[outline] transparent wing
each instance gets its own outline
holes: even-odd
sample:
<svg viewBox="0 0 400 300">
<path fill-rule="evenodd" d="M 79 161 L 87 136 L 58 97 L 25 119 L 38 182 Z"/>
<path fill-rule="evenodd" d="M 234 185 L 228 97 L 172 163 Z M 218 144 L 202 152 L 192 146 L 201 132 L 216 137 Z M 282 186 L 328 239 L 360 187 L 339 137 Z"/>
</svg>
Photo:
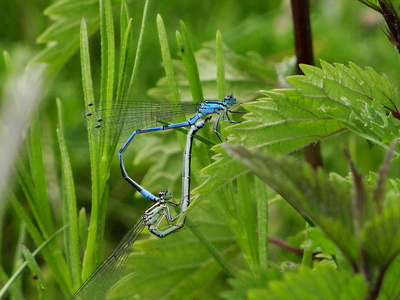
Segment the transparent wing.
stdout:
<svg viewBox="0 0 400 300">
<path fill-rule="evenodd" d="M 113 287 L 121 278 L 124 270 L 127 264 L 128 258 L 132 251 L 131 247 L 145 226 L 143 218 L 141 218 L 136 224 L 125 236 L 119 244 L 113 251 L 98 267 L 93 273 L 84 283 L 73 296 L 71 300 L 76 300 L 80 299 L 84 300 L 91 299 L 97 299 L 95 300 L 105 299 Z"/>
<path fill-rule="evenodd" d="M 91 139 L 100 142 L 106 142 L 125 141 L 135 130 L 154 127 L 173 123 L 179 116 L 195 115 L 199 104 L 189 103 L 180 103 L 176 104 L 166 103 L 144 102 L 131 102 L 127 104 L 115 106 L 109 109 L 97 110 L 93 106 L 89 106 L 86 116 L 87 125 L 91 130 Z"/>
</svg>

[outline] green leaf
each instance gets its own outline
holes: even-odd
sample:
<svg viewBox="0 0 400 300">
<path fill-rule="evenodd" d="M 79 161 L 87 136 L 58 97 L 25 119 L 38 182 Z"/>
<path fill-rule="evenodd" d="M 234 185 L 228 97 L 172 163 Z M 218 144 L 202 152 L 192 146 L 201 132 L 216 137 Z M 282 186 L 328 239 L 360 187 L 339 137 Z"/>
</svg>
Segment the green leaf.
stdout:
<svg viewBox="0 0 400 300">
<path fill-rule="evenodd" d="M 247 186 L 243 186 L 243 180 L 235 186 L 233 183 L 220 190 L 218 194 L 210 195 L 209 198 L 215 210 L 218 211 L 222 219 L 229 227 L 234 234 L 236 241 L 239 246 L 246 261 L 253 273 L 256 273 L 260 265 L 265 262 L 266 257 L 264 256 L 260 260 L 259 249 L 263 250 L 260 254 L 265 255 L 266 253 L 265 237 L 257 239 L 257 232 L 263 231 L 256 226 L 268 221 L 266 217 L 263 221 L 255 220 L 254 215 L 256 215 L 254 208 L 256 198 L 249 195 L 259 195 L 262 201 L 266 201 L 265 195 L 262 195 L 262 189 L 256 191 L 252 176 L 248 176 Z M 196 204 L 200 200 L 196 198 Z M 225 200 L 230 199 L 230 201 Z"/>
<path fill-rule="evenodd" d="M 399 286 L 400 278 L 400 274 L 398 270 L 399 270 L 400 266 L 400 257 L 396 257 L 394 261 L 390 266 L 385 274 L 383 281 L 382 288 L 379 294 L 379 298 L 377 299 L 381 300 L 388 299 L 386 300 L 394 299 L 398 298 L 400 294 L 400 284 Z"/>
<path fill-rule="evenodd" d="M 318 110 L 320 103 L 311 98 L 304 99 L 296 90 L 275 90 L 263 93 L 270 98 L 261 98 L 257 101 L 246 103 L 242 105 L 249 113 L 245 115 L 242 123 L 227 127 L 227 131 L 234 134 L 234 136 L 229 136 L 229 143 L 244 145 L 250 149 L 255 148 L 283 154 L 295 151 L 309 144 L 343 131 L 343 127 L 339 122 L 329 117 L 324 116 L 323 112 Z M 212 158 L 216 161 L 202 170 L 207 177 L 202 186 L 192 192 L 206 196 L 247 172 L 245 168 L 231 158 L 226 155 L 220 145 L 218 145 L 212 149 L 218 153 Z"/>
<path fill-rule="evenodd" d="M 225 81 L 225 70 L 224 59 L 223 44 L 221 32 L 218 29 L 216 36 L 216 54 L 217 76 L 217 86 L 219 100 L 224 98 L 226 94 Z"/>
<path fill-rule="evenodd" d="M 121 32 L 120 41 L 120 54 L 118 70 L 117 69 L 118 76 L 118 80 L 116 88 L 117 92 L 114 100 L 118 102 L 125 98 L 125 93 L 127 93 L 127 85 L 132 75 L 130 70 L 133 70 L 133 59 L 134 55 L 133 51 L 133 47 L 130 46 L 133 41 L 132 32 L 131 30 L 132 20 L 129 16 L 129 13 L 126 1 L 121 2 L 121 7 L 120 28 Z"/>
<path fill-rule="evenodd" d="M 79 212 L 78 218 L 78 222 L 79 228 L 78 226 L 80 240 L 80 244 L 83 249 L 86 244 L 87 244 L 88 232 L 88 226 L 86 216 L 86 211 L 84 207 L 82 207 Z"/>
<path fill-rule="evenodd" d="M 87 26 L 85 18 L 82 18 L 80 25 L 80 48 L 81 68 L 83 88 L 84 97 L 85 105 L 86 106 L 94 102 L 93 83 L 91 73 L 89 45 Z"/>
<path fill-rule="evenodd" d="M 282 154 L 292 152 L 312 143 L 341 132 L 347 128 L 362 137 L 387 149 L 393 140 L 399 136 L 399 121 L 394 117 L 398 115 L 399 100 L 396 96 L 394 88 L 385 76 L 380 76 L 370 68 L 363 70 L 351 62 L 349 67 L 339 64 L 331 65 L 322 61 L 322 68 L 302 65 L 302 69 L 305 75 L 292 76 L 287 79 L 296 89 L 281 89 L 262 93 L 266 96 L 256 101 L 242 105 L 249 113 L 244 116 L 245 121 L 240 124 L 230 126 L 226 129 L 235 135 L 229 142 L 243 145 L 251 149 L 255 148 Z M 245 170 L 239 167 L 217 146 L 213 150 L 217 152 L 214 163 L 203 170 L 208 179 L 194 192 L 207 195 L 243 174 Z M 221 166 L 226 167 L 220 175 Z M 397 144 L 395 155 L 399 153 Z"/>
<path fill-rule="evenodd" d="M 100 0 L 100 23 L 101 47 L 101 52 L 105 55 L 102 55 L 101 82 L 101 97 L 100 101 L 105 104 L 104 108 L 109 108 L 114 98 L 114 90 L 115 80 L 114 76 L 115 70 L 115 51 L 114 28 L 114 24 L 111 5 L 110 0 Z"/>
<path fill-rule="evenodd" d="M 241 271 L 238 278 L 231 278 L 228 280 L 233 290 L 225 291 L 220 294 L 221 298 L 226 299 L 238 300 L 241 299 L 270 299 L 265 295 L 268 295 L 268 285 L 271 280 L 277 280 L 281 279 L 283 274 L 281 269 L 273 265 L 267 268 L 260 268 L 257 272 L 257 277 L 252 272 Z"/>
<path fill-rule="evenodd" d="M 202 245 L 206 247 L 211 254 L 212 254 L 214 258 L 229 276 L 234 277 L 235 275 L 234 271 L 232 269 L 224 259 L 222 256 L 209 240 L 204 236 L 200 230 L 196 228 L 196 227 L 192 222 L 190 218 L 186 218 L 186 225 L 190 227 L 191 232 L 195 235 Z"/>
<path fill-rule="evenodd" d="M 361 233 L 361 238 L 368 256 L 369 262 L 371 265 L 379 267 L 381 269 L 386 269 L 391 262 L 397 257 L 400 252 L 400 226 L 399 222 L 400 216 L 400 210 L 398 205 L 389 205 L 383 209 L 382 213 L 374 216 L 370 216 L 370 221 L 366 223 Z"/>
<path fill-rule="evenodd" d="M 200 78 L 197 63 L 195 57 L 193 48 L 190 39 L 189 34 L 183 21 L 180 22 L 182 33 L 176 32 L 176 37 L 178 45 L 185 51 L 181 52 L 181 56 L 187 79 L 188 80 L 191 93 L 193 100 L 193 102 L 198 103 L 203 101 L 204 99 L 202 88 L 200 82 Z"/>
<path fill-rule="evenodd" d="M 381 11 L 381 8 L 378 0 L 358 0 L 358 1 L 375 10 L 379 12 Z"/>
<path fill-rule="evenodd" d="M 56 251 L 54 246 L 50 245 L 50 246 L 43 249 L 43 254 L 52 270 L 58 283 L 63 291 L 64 294 L 68 295 L 70 291 L 71 285 L 68 275 L 68 269 L 65 262 L 63 258 L 60 254 L 60 251 Z M 43 244 L 45 241 L 37 227 L 35 225 L 29 214 L 25 211 L 21 204 L 19 203 L 14 195 L 10 195 L 9 199 L 11 204 L 16 212 L 19 218 L 23 221 L 26 226 L 27 230 L 37 245 Z"/>
<path fill-rule="evenodd" d="M 88 31 L 90 35 L 99 27 L 99 1 L 93 0 L 62 0 L 50 6 L 45 10 L 45 14 L 56 21 L 36 40 L 40 43 L 46 43 L 46 48 L 33 59 L 32 63 L 47 63 L 49 67 L 47 75 L 50 77 L 56 73 L 73 53 L 79 48 L 79 28 L 82 16 L 89 22 Z"/>
<path fill-rule="evenodd" d="M 82 266 L 80 262 L 79 247 L 78 226 L 75 189 L 71 163 L 66 144 L 63 129 L 64 131 L 63 125 L 61 101 L 57 99 L 58 116 L 59 124 L 57 132 L 57 136 L 61 155 L 62 174 L 63 192 L 63 200 L 64 204 L 67 208 L 66 215 L 66 219 L 70 225 L 70 229 L 68 232 L 68 236 L 65 240 L 69 264 L 71 271 L 72 277 L 75 281 L 74 284 L 80 284 L 79 278 L 82 270 Z"/>
<path fill-rule="evenodd" d="M 291 244 L 302 248 L 306 248 L 312 250 L 312 252 L 321 252 L 324 254 L 335 255 L 339 254 L 337 248 L 320 228 L 316 227 L 308 227 L 307 229 L 302 231 L 295 236 L 288 239 Z"/>
<path fill-rule="evenodd" d="M 0 291 L 0 297 L 1 299 L 10 287 L 11 290 L 12 286 L 12 285 L 28 264 L 27 260 L 23 263 L 19 267 L 4 285 Z M 50 237 L 39 246 L 32 254 L 33 258 L 34 257 L 43 250 L 43 253 L 46 257 L 46 253 L 49 250 L 45 247 L 57 236 L 67 228 L 67 225 L 58 230 Z M 19 204 L 16 200 L 14 195 L 11 195 L 11 200 L 13 204 L 17 209 L 18 214 L 20 212 L 22 208 L 18 206 L 20 205 Z M 27 219 L 27 215 L 26 217 L 22 211 L 21 215 L 24 216 L 24 219 Z M 32 225 L 29 222 L 28 223 L 28 225 Z M 35 273 L 39 273 L 37 272 L 35 271 Z M 61 286 L 63 286 L 62 283 Z"/>
<path fill-rule="evenodd" d="M 239 202 L 238 213 L 237 217 L 241 226 L 241 234 L 237 235 L 237 239 L 240 245 L 243 252 L 251 267 L 256 266 L 258 267 L 260 259 L 258 250 L 257 223 L 255 219 L 255 214 L 253 208 L 253 203 L 252 198 L 253 194 L 257 191 L 254 187 L 252 180 L 254 180 L 253 176 L 249 174 L 249 175 L 238 178 L 237 183 L 238 196 Z M 258 197 L 264 198 L 262 201 L 266 202 L 264 197 L 261 197 L 264 195 L 259 194 Z M 263 221 L 267 221 L 268 219 Z"/>
<path fill-rule="evenodd" d="M 87 278 L 94 266 L 94 249 L 97 237 L 98 221 L 98 209 L 102 194 L 102 186 L 100 183 L 100 168 L 99 159 L 100 155 L 95 146 L 93 141 L 89 139 L 89 144 L 91 167 L 92 193 L 92 216 L 90 224 L 87 244 L 85 249 L 90 251 L 85 252 L 83 263 L 82 276 L 78 276 L 78 282 L 82 282 L 86 278 Z M 81 66 L 83 89 L 86 108 L 90 103 L 94 103 L 93 83 L 92 81 L 90 61 L 89 45 L 87 28 L 85 19 L 82 17 L 81 24 L 80 40 L 81 46 Z M 90 129 L 93 124 L 88 123 L 88 134 L 90 137 Z"/>
<path fill-rule="evenodd" d="M 319 140 L 341 131 L 343 127 L 337 121 L 323 115 L 318 109 L 321 104 L 303 98 L 296 90 L 276 90 L 265 94 L 271 98 L 261 98 L 260 100 L 244 104 L 243 107 L 250 113 L 245 116 L 245 121 L 237 125 L 231 126 L 227 130 L 235 134 L 235 138 L 231 140 L 234 143 L 240 143 L 250 148 L 267 149 L 275 153 L 288 153 L 303 147 L 308 144 Z"/>
<path fill-rule="evenodd" d="M 91 104 L 90 109 L 106 109 L 112 106 L 114 100 L 122 103 L 131 94 L 137 79 L 139 72 L 140 60 L 143 55 L 142 51 L 144 32 L 148 19 L 149 1 L 145 1 L 142 23 L 135 57 L 133 61 L 133 50 L 131 22 L 125 1 L 122 2 L 120 7 L 121 15 L 120 29 L 121 33 L 121 48 L 119 53 L 118 78 L 115 77 L 116 55 L 115 34 L 113 16 L 113 8 L 111 0 L 101 0 L 100 5 L 100 25 L 101 47 L 101 85 L 100 101 L 96 103 L 94 99 L 93 86 L 91 74 L 88 34 L 89 34 L 85 19 L 82 19 L 80 40 L 81 44 L 82 75 L 86 105 Z M 116 139 L 108 143 L 96 144 L 90 138 L 89 142 L 91 166 L 92 194 L 92 207 L 83 263 L 82 280 L 88 277 L 100 260 L 102 250 L 105 219 L 108 199 L 108 180 L 112 161 L 116 146 Z M 89 120 L 88 125 L 88 132 L 90 137 L 92 124 Z M 86 241 L 86 234 L 82 234 L 82 240 Z"/>
<path fill-rule="evenodd" d="M 22 251 L 28 263 L 28 266 L 30 269 L 36 284 L 36 289 L 38 293 L 39 297 L 39 299 L 49 299 L 47 291 L 45 282 L 41 272 L 40 268 L 35 259 L 34 256 L 25 245 L 22 245 Z"/>
<path fill-rule="evenodd" d="M 283 281 L 271 281 L 268 293 L 264 294 L 269 299 L 298 299 L 311 300 L 324 299 L 328 300 L 345 299 L 365 299 L 368 294 L 368 287 L 360 274 L 354 275 L 348 272 L 336 270 L 330 266 L 325 265 L 313 269 L 305 268 L 300 268 L 298 272 L 294 273 L 288 272 L 284 275 Z"/>
<path fill-rule="evenodd" d="M 319 107 L 315 107 L 313 110 L 317 109 L 321 110 L 329 117 L 339 121 L 345 126 L 357 134 L 375 143 L 387 148 L 391 141 L 399 136 L 399 121 L 393 117 L 399 118 L 399 112 L 400 102 L 395 92 L 395 88 L 388 80 L 385 75 L 379 75 L 371 68 L 362 69 L 353 63 L 349 63 L 349 68 L 341 64 L 331 65 L 321 60 L 321 68 L 304 65 L 301 66 L 305 76 L 292 76 L 287 79 L 299 92 L 305 99 L 310 98 L 316 98 L 320 104 Z"/>
<path fill-rule="evenodd" d="M 201 185 L 193 190 L 192 193 L 199 195 L 198 201 L 205 198 L 209 197 L 211 195 L 217 190 L 224 188 L 231 183 L 240 176 L 245 175 L 248 171 L 245 167 L 236 161 L 231 158 L 219 153 L 212 157 L 216 161 L 205 167 L 201 171 L 202 175 L 207 175 L 207 178 L 203 181 Z M 222 147 L 218 145 L 214 147 L 211 149 L 217 151 L 221 151 Z"/>
<path fill-rule="evenodd" d="M 21 170 L 21 178 L 24 181 L 27 193 L 31 194 L 31 208 L 34 213 L 42 231 L 47 235 L 54 231 L 54 228 L 49 198 L 47 194 L 47 187 L 45 170 L 43 158 L 41 131 L 38 120 L 39 120 L 39 116 L 37 115 L 30 128 L 29 142 L 27 146 L 29 152 L 30 175 Z"/>
<path fill-rule="evenodd" d="M 162 56 L 166 77 L 168 83 L 168 87 L 170 94 L 170 99 L 172 103 L 180 103 L 180 98 L 179 93 L 176 81 L 174 74 L 173 65 L 168 44 L 167 36 L 164 24 L 160 14 L 157 14 L 157 25 L 160 44 Z"/>
<path fill-rule="evenodd" d="M 138 79 L 141 62 L 145 53 L 143 53 L 144 45 L 144 38 L 149 26 L 148 23 L 150 18 L 149 14 L 150 8 L 150 1 L 146 0 L 144 4 L 143 12 L 142 17 L 142 23 L 141 23 L 139 36 L 136 49 L 136 54 L 134 60 L 133 69 L 129 84 L 127 88 L 125 99 L 132 99 L 132 94 Z M 134 49 L 132 45 L 128 48 L 128 52 L 133 54 Z"/>
<path fill-rule="evenodd" d="M 250 151 L 242 147 L 236 147 L 229 145 L 225 145 L 228 153 L 242 163 L 282 196 L 287 201 L 301 214 L 320 227 L 344 254 L 352 264 L 358 261 L 360 248 L 354 235 L 352 209 L 351 211 L 352 203 L 350 184 L 346 181 L 339 181 L 334 178 L 328 179 L 321 170 L 315 171 L 306 163 L 302 164 L 293 159 L 285 158 L 276 158 L 268 153 L 262 154 L 258 151 Z"/>
</svg>

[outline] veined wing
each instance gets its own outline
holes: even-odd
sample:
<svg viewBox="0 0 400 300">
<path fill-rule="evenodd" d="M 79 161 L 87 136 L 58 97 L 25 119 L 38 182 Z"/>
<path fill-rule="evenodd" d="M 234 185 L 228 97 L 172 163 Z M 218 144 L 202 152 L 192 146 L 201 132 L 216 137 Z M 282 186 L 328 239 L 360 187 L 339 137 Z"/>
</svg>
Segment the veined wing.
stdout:
<svg viewBox="0 0 400 300">
<path fill-rule="evenodd" d="M 144 228 L 145 226 L 144 220 L 142 217 L 136 224 L 125 236 L 119 244 L 113 251 L 97 268 L 92 274 L 77 291 L 72 298 L 72 300 L 82 299 L 83 300 L 94 299 L 98 300 L 105 299 L 113 287 L 121 278 L 124 270 L 127 264 L 128 258 L 132 250 L 132 246 L 135 241 Z"/>
<path fill-rule="evenodd" d="M 100 142 L 109 141 L 113 142 L 118 141 L 125 141 L 135 130 L 154 127 L 173 123 L 178 117 L 183 116 L 194 115 L 199 105 L 197 104 L 186 102 L 175 104 L 167 103 L 145 102 L 132 102 L 116 105 L 109 109 L 103 109 L 90 111 L 93 106 L 88 107 L 88 111 L 86 117 L 87 126 L 91 127 L 91 138 L 96 141 Z"/>
</svg>

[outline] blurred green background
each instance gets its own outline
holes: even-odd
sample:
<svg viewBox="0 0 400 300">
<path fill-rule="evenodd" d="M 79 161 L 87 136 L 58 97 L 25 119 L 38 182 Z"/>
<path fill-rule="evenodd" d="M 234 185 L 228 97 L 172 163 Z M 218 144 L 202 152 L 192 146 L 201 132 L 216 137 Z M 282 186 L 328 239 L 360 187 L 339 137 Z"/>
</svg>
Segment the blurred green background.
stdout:
<svg viewBox="0 0 400 300">
<path fill-rule="evenodd" d="M 140 71 L 139 81 L 134 92 L 135 99 L 149 99 L 148 90 L 156 86 L 157 82 L 165 76 L 161 63 L 161 56 L 156 28 L 156 17 L 158 13 L 162 15 L 170 41 L 172 57 L 178 59 L 179 49 L 175 41 L 175 32 L 179 27 L 179 20 L 184 21 L 190 33 L 195 50 L 203 49 L 205 43 L 214 41 L 216 30 L 220 30 L 225 44 L 237 54 L 246 55 L 252 52 L 276 65 L 294 55 L 292 22 L 289 1 L 241 1 L 237 0 L 203 1 L 152 1 L 150 12 L 149 32 L 144 41 L 145 56 Z M 351 61 L 362 67 L 371 66 L 379 73 L 385 73 L 393 84 L 400 81 L 398 54 L 383 32 L 385 25 L 378 14 L 354 0 L 311 0 L 311 17 L 316 65 L 320 58 L 331 63 L 336 62 L 345 63 Z M 79 52 L 77 48 L 71 57 L 46 82 L 44 95 L 39 107 L 43 147 L 46 154 L 45 161 L 50 198 L 55 203 L 59 203 L 61 196 L 59 154 L 55 138 L 57 123 L 55 99 L 60 98 L 64 107 L 65 132 L 73 169 L 78 202 L 89 210 L 91 193 L 90 171 L 87 137 L 83 116 L 84 107 Z M 54 20 L 44 14 L 44 10 L 56 1 L 2 1 L 0 13 L 0 49 L 9 53 L 14 70 L 21 70 L 45 48 L 45 44 L 38 44 L 37 39 L 45 30 L 54 24 Z M 112 249 L 148 204 L 139 197 L 132 202 L 131 188 L 121 178 L 116 156 L 110 179 L 110 197 L 119 200 L 111 202 L 107 219 L 106 240 L 110 245 L 105 247 Z M 348 133 L 329 140 L 335 146 L 323 144 L 326 171 L 333 171 L 347 175 L 347 164 L 344 158 L 336 156 L 337 146 L 345 141 L 357 156 L 353 157 L 364 171 L 376 171 L 382 160 L 384 151 L 374 148 L 370 150 L 366 142 L 357 140 Z M 16 247 L 20 223 L 5 199 L 0 221 L 2 225 L 0 263 L 7 274 L 11 273 L 11 264 Z M 284 238 L 297 232 L 296 226 L 302 222 L 293 213 L 282 207 L 279 220 L 271 219 L 274 224 L 272 232 Z M 95 32 L 90 38 L 92 71 L 95 82 L 99 82 L 100 66 L 99 33 Z M 133 29 L 136 41 L 141 21 L 143 8 L 143 1 L 129 1 L 128 5 L 133 19 Z M 0 63 L 0 75 L 2 94 L 9 77 L 3 59 Z M 135 176 L 143 177 L 153 161 L 149 160 L 137 165 Z M 17 195 L 21 195 L 18 184 L 12 177 L 8 185 L 15 187 Z M 55 219 L 61 216 L 60 208 L 55 205 L 54 212 Z M 128 153 L 126 160 L 133 160 L 136 153 Z M 27 154 L 21 149 L 22 160 Z M 180 167 L 180 156 L 175 159 Z M 279 228 L 284 221 L 286 228 Z M 135 207 L 127 211 L 126 206 Z"/>
</svg>

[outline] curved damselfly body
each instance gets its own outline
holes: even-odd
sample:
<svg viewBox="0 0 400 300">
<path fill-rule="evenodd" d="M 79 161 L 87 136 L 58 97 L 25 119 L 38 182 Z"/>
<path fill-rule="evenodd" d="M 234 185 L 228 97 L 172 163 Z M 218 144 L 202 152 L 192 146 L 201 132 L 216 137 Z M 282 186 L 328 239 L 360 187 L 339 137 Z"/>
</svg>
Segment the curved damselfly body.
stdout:
<svg viewBox="0 0 400 300">
<path fill-rule="evenodd" d="M 138 134 L 191 126 L 195 124 L 198 120 L 207 118 L 211 114 L 218 114 L 213 129 L 219 139 L 225 138 L 218 130 L 220 120 L 226 121 L 232 123 L 238 123 L 230 119 L 229 113 L 234 113 L 233 108 L 235 108 L 236 100 L 232 95 L 227 95 L 223 101 L 211 100 L 207 100 L 198 104 L 188 103 L 171 104 L 131 102 L 129 105 L 120 106 L 109 109 L 93 111 L 87 114 L 87 120 L 92 120 L 92 124 L 91 135 L 94 140 L 101 141 L 111 141 L 115 142 L 128 137 L 119 151 L 119 158 L 121 171 L 124 178 L 129 183 L 146 198 L 153 202 L 157 202 L 157 198 L 131 178 L 127 173 L 123 159 L 123 155 L 135 136 Z M 173 123 L 174 119 L 180 116 L 190 115 L 189 114 L 193 115 L 184 122 Z"/>
<path fill-rule="evenodd" d="M 153 196 L 158 200 L 142 214 L 141 218 L 127 234 L 113 251 L 98 267 L 73 296 L 71 300 L 88 299 L 105 299 L 118 281 L 122 278 L 129 256 L 132 251 L 132 247 L 137 238 L 146 225 L 148 230 L 155 235 L 161 238 L 181 229 L 184 225 L 186 212 L 190 204 L 190 167 L 193 138 L 196 132 L 203 127 L 205 123 L 210 118 L 197 120 L 190 128 L 187 135 L 183 162 L 182 183 L 182 198 L 180 203 L 175 203 L 168 200 L 172 196 L 167 192 L 161 192 L 158 197 Z M 174 217 L 171 216 L 170 207 L 176 207 L 180 204 L 180 213 Z M 167 224 L 163 225 L 164 220 Z"/>
</svg>

